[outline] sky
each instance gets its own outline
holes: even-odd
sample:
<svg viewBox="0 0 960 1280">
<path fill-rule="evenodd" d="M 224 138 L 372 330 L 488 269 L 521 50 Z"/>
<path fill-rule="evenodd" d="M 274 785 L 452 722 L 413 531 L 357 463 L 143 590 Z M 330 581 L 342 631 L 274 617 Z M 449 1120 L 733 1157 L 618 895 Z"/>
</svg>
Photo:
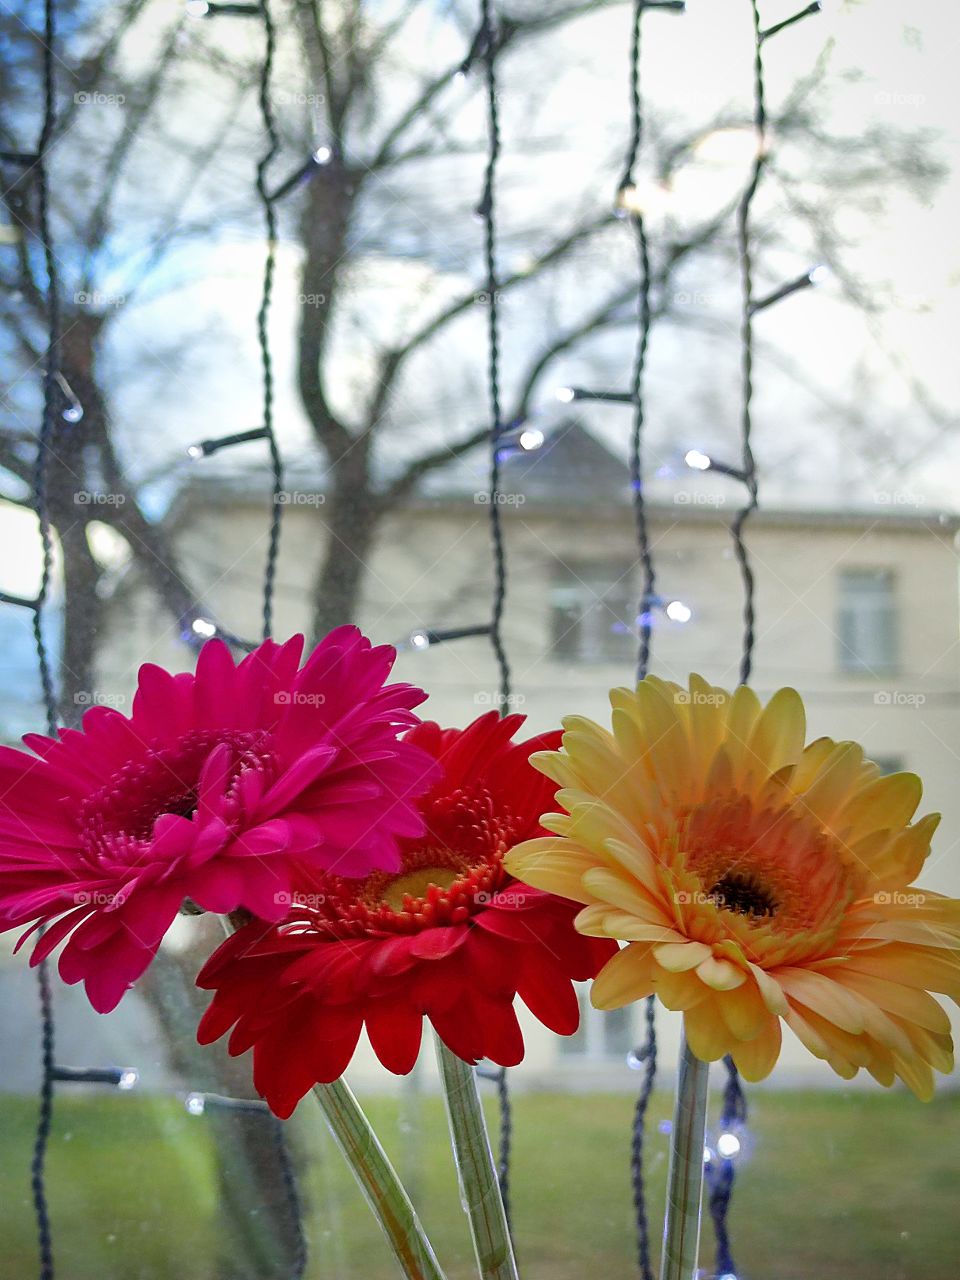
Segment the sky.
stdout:
<svg viewBox="0 0 960 1280">
<path fill-rule="evenodd" d="M 759 328 L 756 428 L 763 501 L 863 505 L 893 490 L 920 511 L 960 505 L 960 447 L 948 434 L 960 408 L 954 337 L 960 317 L 960 145 L 955 84 L 960 12 L 941 0 L 825 0 L 823 11 L 773 38 L 765 46 L 770 108 L 830 49 L 828 128 L 855 137 L 877 126 L 929 130 L 949 175 L 927 202 L 886 186 L 881 209 L 852 211 L 841 226 L 853 242 L 844 260 L 884 304 L 869 322 L 844 302 L 836 280 L 796 295 L 763 315 Z M 190 467 L 185 446 L 197 439 L 259 425 L 260 375 L 253 333 L 263 259 L 262 227 L 256 216 L 174 259 L 156 283 L 155 300 L 128 310 L 103 353 L 123 450 L 135 475 L 159 477 L 147 492 L 157 514 Z M 502 69 L 504 264 L 510 270 L 543 247 L 545 230 L 570 224 L 579 209 L 606 207 L 612 164 L 627 139 L 628 6 L 587 16 Z M 363 230 L 372 249 L 357 262 L 332 376 L 332 398 L 348 416 L 363 390 L 369 340 L 395 331 L 413 302 L 422 313 L 479 281 L 482 230 L 467 212 L 481 180 L 482 154 L 419 170 L 413 187 L 383 190 Z M 680 281 L 699 324 L 655 331 L 648 366 L 653 470 L 668 474 L 689 447 L 735 454 L 737 412 L 736 281 L 727 264 Z M 749 6 L 742 0 L 690 0 L 685 14 L 649 13 L 644 20 L 643 91 L 655 127 L 680 135 L 730 109 L 742 113 L 750 80 Z M 483 420 L 483 310 L 479 307 L 439 350 L 445 377 L 438 386 L 436 355 L 415 369 L 396 406 L 411 449 L 431 445 L 440 431 L 455 436 Z M 740 188 L 750 159 L 750 139 L 709 134 L 649 222 L 652 240 L 709 216 Z M 310 453 L 310 432 L 296 399 L 293 375 L 299 250 L 289 239 L 280 245 L 272 335 L 278 372 L 277 422 L 284 451 L 293 459 Z M 506 376 L 544 329 L 586 305 L 576 274 L 549 291 L 531 291 L 503 305 Z M 567 382 L 627 384 L 632 356 L 632 335 L 622 332 L 553 368 L 537 394 L 538 419 L 547 429 L 559 419 L 553 390 Z M 463 37 L 442 20 L 442 7 L 422 6 L 383 90 L 386 116 L 418 68 L 439 66 L 457 55 Z M 7 544 L 17 549 L 1 587 L 23 593 L 37 570 L 30 516 L 4 519 Z M 629 427 L 621 413 L 602 407 L 586 414 L 587 427 L 623 456 Z M 451 89 L 462 138 L 479 136 L 483 112 L 477 84 Z M 801 246 L 796 254 L 760 259 L 759 274 L 770 286 L 815 264 Z M 839 438 L 833 403 L 855 406 L 865 424 L 862 436 Z M 937 434 L 908 391 L 905 374 L 919 381 L 944 422 Z M 158 32 L 148 21 L 131 46 L 131 60 L 147 61 Z M 886 466 L 886 434 L 914 464 L 907 475 Z M 275 91 L 291 96 L 303 82 L 282 58 Z M 212 117 L 227 110 L 229 86 L 217 82 L 206 103 Z M 796 4 L 765 0 L 764 21 L 771 24 L 795 11 Z M 231 452 L 228 465 L 260 465 L 258 445 Z M 190 40 L 217 37 L 216 23 L 199 23 L 187 33 Z M 632 269 L 625 233 L 613 273 Z M 161 185 L 166 173 L 148 154 L 140 164 Z M 611 269 L 600 253 L 585 263 L 593 273 Z M 224 153 L 217 170 L 251 158 Z M 252 40 L 239 23 L 224 38 Z"/>
</svg>

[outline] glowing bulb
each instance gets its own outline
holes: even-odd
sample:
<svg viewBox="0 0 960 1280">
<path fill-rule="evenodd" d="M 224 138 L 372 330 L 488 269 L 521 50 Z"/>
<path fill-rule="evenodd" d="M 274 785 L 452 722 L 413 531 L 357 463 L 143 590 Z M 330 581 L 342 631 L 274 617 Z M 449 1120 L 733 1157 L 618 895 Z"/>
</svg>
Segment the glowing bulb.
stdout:
<svg viewBox="0 0 960 1280">
<path fill-rule="evenodd" d="M 197 618 L 192 621 L 191 628 L 196 635 L 206 638 L 215 637 L 217 630 L 216 624 L 204 618 Z"/>
<path fill-rule="evenodd" d="M 205 1099 L 203 1093 L 189 1093 L 185 1100 L 185 1107 L 188 1113 L 193 1116 L 199 1116 L 204 1114 L 205 1106 Z"/>
<path fill-rule="evenodd" d="M 193 460 L 201 459 L 204 455 L 204 451 L 201 445 L 195 443 L 188 446 L 186 452 L 188 457 Z"/>
<path fill-rule="evenodd" d="M 692 609 L 680 600 L 672 600 L 667 605 L 665 610 L 667 617 L 674 621 L 682 624 L 688 622 L 692 617 Z"/>
<path fill-rule="evenodd" d="M 711 467 L 711 458 L 705 453 L 698 449 L 692 449 L 687 451 L 684 458 L 685 464 L 693 469 L 705 471 Z"/>
<path fill-rule="evenodd" d="M 410 637 L 410 644 L 414 649 L 421 650 L 428 648 L 431 642 L 428 634 L 424 631 L 414 631 Z"/>
<path fill-rule="evenodd" d="M 186 15 L 192 18 L 204 18 L 209 12 L 210 6 L 207 0 L 187 0 L 185 7 Z"/>
<path fill-rule="evenodd" d="M 567 404 L 571 403 L 575 400 L 576 396 L 575 390 L 570 387 L 559 387 L 555 393 L 555 397 L 559 402 Z"/>
<path fill-rule="evenodd" d="M 541 447 L 544 442 L 544 437 L 543 432 L 535 428 L 530 428 L 523 431 L 520 435 L 518 441 L 520 448 L 526 451 L 532 451 Z"/>
<path fill-rule="evenodd" d="M 729 1132 L 724 1132 L 719 1135 L 716 1145 L 717 1151 L 722 1158 L 731 1159 L 741 1152 L 741 1143 L 736 1134 Z"/>
<path fill-rule="evenodd" d="M 139 1081 L 139 1071 L 135 1068 L 123 1068 L 117 1082 L 117 1087 L 122 1090 L 127 1091 L 133 1089 Z"/>
<path fill-rule="evenodd" d="M 321 146 L 313 151 L 312 156 L 313 161 L 319 165 L 324 165 L 329 163 L 332 158 L 332 149 L 328 146 Z"/>
<path fill-rule="evenodd" d="M 707 1145 L 704 1148 L 703 1158 L 704 1164 L 708 1164 L 712 1161 L 713 1157 L 713 1153 Z"/>
<path fill-rule="evenodd" d="M 76 423 L 82 420 L 84 413 L 82 405 L 78 402 L 69 406 L 63 410 L 62 415 L 63 420 L 70 423 Z"/>
<path fill-rule="evenodd" d="M 825 264 L 817 264 L 808 274 L 808 279 L 812 285 L 818 285 L 824 283 L 830 276 L 830 268 Z"/>
</svg>

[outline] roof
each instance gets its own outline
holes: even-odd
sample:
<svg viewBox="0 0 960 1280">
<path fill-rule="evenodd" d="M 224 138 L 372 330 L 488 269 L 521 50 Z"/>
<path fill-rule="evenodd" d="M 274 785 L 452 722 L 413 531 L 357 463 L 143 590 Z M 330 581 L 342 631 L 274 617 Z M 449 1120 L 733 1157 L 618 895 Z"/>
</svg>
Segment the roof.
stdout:
<svg viewBox="0 0 960 1280">
<path fill-rule="evenodd" d="M 503 449 L 499 485 L 501 493 L 522 495 L 527 514 L 558 515 L 573 508 L 589 509 L 593 518 L 621 520 L 633 497 L 628 465 L 577 420 L 571 419 L 554 428 L 537 450 Z M 872 503 L 857 505 L 765 505 L 761 505 L 751 518 L 758 523 L 788 527 L 875 527 L 930 533 L 942 537 L 960 531 L 960 513 L 898 505 L 890 493 Z M 727 523 L 739 504 L 743 490 L 737 479 L 691 470 L 660 468 L 645 484 L 649 518 L 677 523 Z M 404 503 L 405 509 L 445 511 L 459 508 L 489 487 L 489 459 L 485 450 L 480 449 L 429 474 Z M 269 478 L 263 470 L 225 468 L 204 463 L 191 466 L 172 504 L 182 512 L 201 500 L 208 504 L 260 499 L 269 493 Z M 329 474 L 319 465 L 295 461 L 286 466 L 286 487 L 293 492 L 323 494 L 329 489 Z"/>
</svg>

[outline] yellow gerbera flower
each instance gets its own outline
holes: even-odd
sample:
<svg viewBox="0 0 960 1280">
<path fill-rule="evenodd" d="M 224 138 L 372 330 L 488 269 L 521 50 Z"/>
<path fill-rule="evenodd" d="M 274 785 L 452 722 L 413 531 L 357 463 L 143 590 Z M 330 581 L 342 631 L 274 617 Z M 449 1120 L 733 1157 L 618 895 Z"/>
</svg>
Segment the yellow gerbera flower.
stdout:
<svg viewBox="0 0 960 1280">
<path fill-rule="evenodd" d="M 780 1054 L 782 1018 L 810 1051 L 847 1079 L 863 1067 L 885 1086 L 899 1076 L 921 1099 L 933 1095 L 933 1068 L 948 1073 L 954 1064 L 949 1020 L 930 990 L 960 1001 L 960 902 L 911 886 L 928 854 L 939 814 L 910 822 L 922 796 L 919 778 L 906 772 L 883 777 L 857 744 L 821 738 L 806 746 L 802 699 L 792 688 L 778 691 L 764 708 L 749 687 L 731 694 L 692 675 L 688 689 L 649 676 L 634 690 L 612 690 L 612 732 L 583 717 L 565 719 L 562 750 L 534 754 L 531 763 L 560 785 L 556 800 L 567 812 L 544 816 L 542 825 L 557 835 L 521 843 L 505 860 L 509 871 L 524 882 L 586 904 L 575 921 L 580 932 L 627 942 L 593 983 L 592 1003 L 600 1009 L 614 1009 L 654 993 L 672 1010 L 684 1011 L 687 1040 L 695 1055 L 710 1062 L 729 1052 L 746 1080 L 767 1077 Z"/>
</svg>

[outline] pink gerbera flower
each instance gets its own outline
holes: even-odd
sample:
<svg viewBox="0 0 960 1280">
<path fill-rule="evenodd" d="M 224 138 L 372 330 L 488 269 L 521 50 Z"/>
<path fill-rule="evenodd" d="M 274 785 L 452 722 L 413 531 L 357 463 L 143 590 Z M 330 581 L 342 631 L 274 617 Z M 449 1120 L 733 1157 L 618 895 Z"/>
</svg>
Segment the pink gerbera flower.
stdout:
<svg viewBox="0 0 960 1280">
<path fill-rule="evenodd" d="M 35 965 L 69 935 L 58 965 L 66 983 L 83 981 L 93 1007 L 107 1013 L 146 969 L 185 898 L 218 914 L 244 908 L 264 920 L 280 920 L 289 910 L 293 858 L 348 877 L 399 869 L 398 838 L 420 835 L 423 825 L 414 801 L 430 784 L 435 766 L 429 755 L 397 735 L 419 721 L 412 711 L 427 695 L 410 684 L 385 685 L 396 654 L 390 647 L 373 647 L 355 626 L 342 626 L 325 638 L 298 670 L 304 638 L 265 642 L 236 666 L 225 643 L 211 640 L 200 652 L 196 674 L 171 674 L 153 664 L 141 667 L 132 717 L 101 706 L 85 713 L 82 730 L 61 730 L 57 739 L 31 734 L 24 741 L 36 754 L 0 747 L 0 930 L 34 922 L 20 943 L 40 926 L 48 926 L 30 961 Z"/>
</svg>

